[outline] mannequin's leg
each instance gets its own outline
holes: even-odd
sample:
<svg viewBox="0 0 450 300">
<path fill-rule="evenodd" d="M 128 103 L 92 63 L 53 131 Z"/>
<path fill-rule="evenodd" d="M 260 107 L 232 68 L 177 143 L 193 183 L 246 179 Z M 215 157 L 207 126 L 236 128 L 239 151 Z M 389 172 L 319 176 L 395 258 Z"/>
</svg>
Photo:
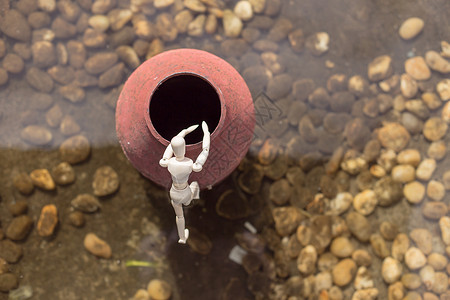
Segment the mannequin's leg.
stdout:
<svg viewBox="0 0 450 300">
<path fill-rule="evenodd" d="M 187 242 L 186 241 L 189 235 L 189 230 L 185 228 L 185 222 L 182 205 L 181 204 L 177 204 L 173 201 L 171 201 L 173 207 L 175 211 L 176 217 L 176 221 L 177 229 L 179 237 L 180 238 L 178 242 L 183 244 Z"/>
</svg>

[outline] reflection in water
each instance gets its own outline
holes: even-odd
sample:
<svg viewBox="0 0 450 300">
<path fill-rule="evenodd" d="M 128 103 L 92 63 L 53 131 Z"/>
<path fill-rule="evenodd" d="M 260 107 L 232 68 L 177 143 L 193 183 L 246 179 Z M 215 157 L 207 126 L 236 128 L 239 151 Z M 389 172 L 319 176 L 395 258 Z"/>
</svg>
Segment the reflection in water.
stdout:
<svg viewBox="0 0 450 300">
<path fill-rule="evenodd" d="M 445 13 L 450 9 L 448 1 L 360 1 L 178 0 L 88 1 L 21 0 L 0 2 L 0 58 L 0 119 L 1 209 L 2 224 L 0 290 L 14 299 L 53 299 L 130 299 L 139 290 L 140 300 L 149 296 L 176 299 L 314 299 L 360 299 L 418 297 L 429 299 L 448 297 L 448 262 L 449 228 L 447 191 L 450 187 L 447 153 L 450 87 L 448 38 L 450 25 Z M 238 70 L 252 90 L 257 124 L 250 152 L 230 178 L 210 191 L 203 191 L 200 201 L 186 211 L 193 233 L 191 244 L 179 247 L 167 193 L 138 175 L 123 155 L 115 137 L 114 107 L 124 81 L 141 62 L 163 51 L 183 47 L 202 49 L 224 58 Z M 236 244 L 245 251 L 241 266 L 230 260 L 227 255 Z M 104 250 L 103 255 L 84 247 L 91 232 L 89 243 Z M 243 226 L 246 220 L 258 231 L 255 235 Z"/>
</svg>

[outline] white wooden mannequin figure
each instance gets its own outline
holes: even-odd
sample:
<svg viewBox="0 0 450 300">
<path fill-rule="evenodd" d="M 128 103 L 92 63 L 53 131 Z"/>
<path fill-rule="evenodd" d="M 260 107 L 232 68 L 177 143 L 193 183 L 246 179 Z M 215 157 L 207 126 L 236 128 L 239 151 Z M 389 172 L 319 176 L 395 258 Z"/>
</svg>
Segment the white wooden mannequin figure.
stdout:
<svg viewBox="0 0 450 300">
<path fill-rule="evenodd" d="M 170 199 L 176 215 L 176 222 L 179 238 L 179 243 L 186 243 L 189 235 L 189 230 L 185 228 L 185 221 L 183 211 L 183 205 L 189 205 L 193 199 L 199 199 L 199 195 L 200 189 L 197 181 L 192 182 L 189 186 L 188 182 L 189 176 L 193 170 L 195 172 L 200 172 L 209 154 L 210 140 L 210 135 L 208 127 L 204 120 L 202 123 L 203 134 L 202 151 L 197 158 L 195 163 L 190 159 L 185 156 L 185 136 L 196 129 L 199 125 L 194 125 L 181 131 L 178 135 L 173 138 L 164 153 L 162 158 L 159 163 L 163 167 L 167 167 L 172 177 L 173 182 L 170 191 Z"/>
</svg>

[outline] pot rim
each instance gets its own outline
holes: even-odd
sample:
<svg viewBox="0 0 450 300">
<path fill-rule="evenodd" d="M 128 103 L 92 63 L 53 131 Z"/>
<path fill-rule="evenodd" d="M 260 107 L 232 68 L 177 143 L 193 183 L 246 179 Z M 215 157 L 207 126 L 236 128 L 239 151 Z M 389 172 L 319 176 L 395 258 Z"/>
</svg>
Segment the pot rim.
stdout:
<svg viewBox="0 0 450 300">
<path fill-rule="evenodd" d="M 150 118 L 150 103 L 152 98 L 154 94 L 163 83 L 169 79 L 178 76 L 184 75 L 188 75 L 195 76 L 207 82 L 215 91 L 219 98 L 221 111 L 219 121 L 216 127 L 212 133 L 210 137 L 211 141 L 215 139 L 223 127 L 225 122 L 226 114 L 226 108 L 224 98 L 222 92 L 219 87 L 206 77 L 194 72 L 186 71 L 180 72 L 175 72 L 166 76 L 159 81 L 148 98 L 145 101 L 145 107 L 146 111 L 145 116 L 145 121 L 147 126 L 151 133 L 159 142 L 165 146 L 168 146 L 170 142 L 159 134 L 159 133 L 155 128 Z M 186 144 L 186 151 L 194 149 L 202 145 L 202 140 L 194 144 Z"/>
</svg>

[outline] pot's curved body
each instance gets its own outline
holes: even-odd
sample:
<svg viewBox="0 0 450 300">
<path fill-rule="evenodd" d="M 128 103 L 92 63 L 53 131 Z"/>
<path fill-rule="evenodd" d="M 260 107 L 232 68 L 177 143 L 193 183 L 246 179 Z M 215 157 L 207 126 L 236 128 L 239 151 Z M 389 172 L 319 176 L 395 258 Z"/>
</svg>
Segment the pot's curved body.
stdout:
<svg viewBox="0 0 450 300">
<path fill-rule="evenodd" d="M 162 53 L 146 61 L 133 72 L 126 82 L 118 100 L 116 111 L 116 131 L 123 150 L 130 162 L 146 177 L 162 186 L 169 188 L 172 182 L 170 174 L 167 169 L 160 166 L 159 162 L 171 138 L 183 129 L 206 120 L 211 134 L 211 144 L 209 156 L 201 172 L 191 174 L 190 181 L 198 180 L 201 188 L 214 185 L 229 175 L 238 165 L 247 152 L 251 142 L 255 125 L 253 101 L 248 88 L 243 79 L 231 65 L 218 57 L 204 51 L 189 49 L 178 49 Z M 202 150 L 201 139 L 203 135 L 200 127 L 191 134 L 193 137 L 190 143 L 186 135 L 186 156 L 195 161 Z"/>
</svg>

